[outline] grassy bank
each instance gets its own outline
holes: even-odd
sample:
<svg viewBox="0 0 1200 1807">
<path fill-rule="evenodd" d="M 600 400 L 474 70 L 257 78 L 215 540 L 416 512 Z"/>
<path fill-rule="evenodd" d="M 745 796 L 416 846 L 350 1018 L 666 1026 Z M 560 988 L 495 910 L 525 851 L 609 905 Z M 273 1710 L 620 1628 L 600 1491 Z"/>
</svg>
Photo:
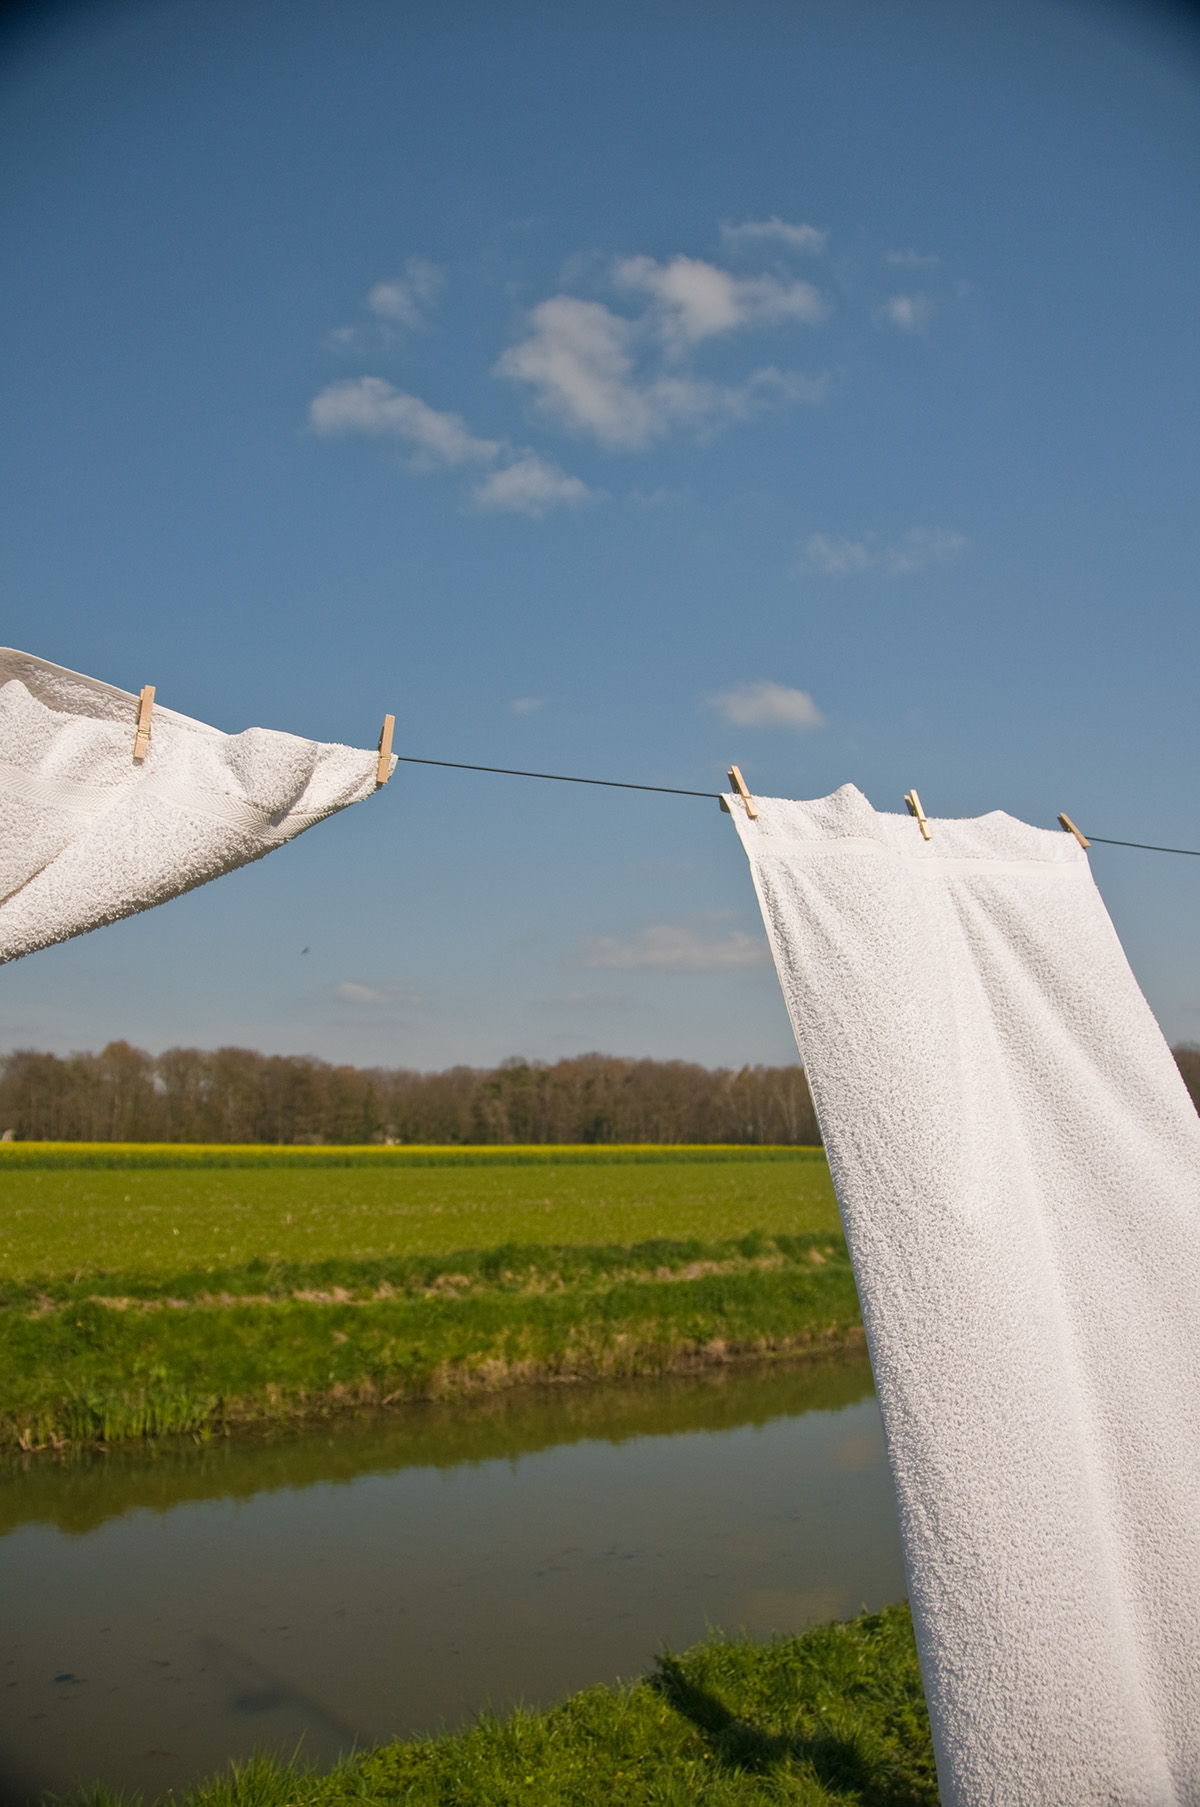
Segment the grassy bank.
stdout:
<svg viewBox="0 0 1200 1807">
<path fill-rule="evenodd" d="M 661 1238 L 715 1241 L 761 1229 L 769 1234 L 838 1231 L 838 1217 L 823 1151 L 796 1149 L 599 1148 L 301 1149 L 15 1143 L 0 1146 L 0 1277 L 133 1271 L 166 1277 L 186 1270 L 235 1267 L 255 1260 L 312 1263 L 348 1255 L 366 1259 L 440 1254 L 509 1244 L 633 1244 Z"/>
<path fill-rule="evenodd" d="M 7 1282 L 0 1290 L 0 1443 L 10 1447 L 209 1431 L 253 1422 L 294 1420 L 352 1407 L 493 1390 L 529 1381 L 583 1381 L 680 1371 L 697 1365 L 861 1346 L 857 1297 L 843 1241 L 832 1235 L 768 1237 L 757 1231 L 733 1242 L 657 1241 L 626 1247 L 519 1246 L 441 1256 L 267 1264 L 159 1275 L 131 1272 Z"/>
<path fill-rule="evenodd" d="M 514 1388 L 478 1395 L 467 1404 L 452 1398 L 374 1413 L 336 1414 L 297 1434 L 266 1424 L 235 1436 L 196 1439 L 190 1435 L 159 1439 L 150 1451 L 140 1442 L 116 1443 L 102 1450 L 80 1442 L 32 1455 L 16 1450 L 0 1451 L 0 1540 L 22 1526 L 40 1524 L 76 1536 L 137 1511 L 161 1513 L 188 1502 L 261 1499 L 268 1492 L 330 1486 L 417 1467 L 450 1472 L 467 1464 L 518 1463 L 528 1456 L 587 1441 L 615 1447 L 648 1438 L 765 1427 L 806 1412 L 836 1413 L 869 1397 L 874 1387 L 866 1352 L 796 1362 L 726 1364 L 624 1384 Z M 856 1458 L 861 1445 L 851 1444 L 845 1453 Z"/>
<path fill-rule="evenodd" d="M 180 1798 L 181 1807 L 340 1807 L 382 1801 L 416 1807 L 505 1807 L 520 1802 L 545 1807 L 690 1807 L 751 1807 L 782 1803 L 814 1807 L 936 1807 L 938 1798 L 926 1711 L 908 1612 L 903 1605 L 762 1645 L 714 1637 L 677 1657 L 664 1656 L 654 1674 L 626 1688 L 591 1688 L 547 1712 L 514 1714 L 455 1735 L 387 1745 L 356 1756 L 325 1777 L 260 1760 Z M 88 1807 L 109 1807 L 112 1797 L 97 1790 Z"/>
<path fill-rule="evenodd" d="M 0 1447 L 213 1431 L 251 1422 L 285 1422 L 352 1407 L 490 1391 L 529 1381 L 581 1381 L 664 1373 L 742 1358 L 830 1350 L 862 1343 L 857 1301 L 821 1150 L 656 1148 L 319 1149 L 13 1144 L 0 1152 Z"/>
</svg>

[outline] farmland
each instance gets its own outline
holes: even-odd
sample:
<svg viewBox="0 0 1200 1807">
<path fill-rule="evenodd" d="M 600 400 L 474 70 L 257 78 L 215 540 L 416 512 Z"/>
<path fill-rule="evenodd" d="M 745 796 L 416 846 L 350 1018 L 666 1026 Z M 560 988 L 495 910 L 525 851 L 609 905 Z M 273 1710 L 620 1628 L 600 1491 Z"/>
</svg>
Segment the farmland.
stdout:
<svg viewBox="0 0 1200 1807">
<path fill-rule="evenodd" d="M 434 1254 L 512 1244 L 630 1244 L 658 1238 L 724 1239 L 753 1231 L 795 1233 L 837 1230 L 838 1219 L 827 1167 L 821 1150 L 657 1148 L 301 1149 L 16 1143 L 0 1148 L 0 1276 L 23 1279 L 86 1272 L 131 1272 L 166 1276 L 194 1268 L 235 1267 L 256 1260 L 296 1262 Z"/>
</svg>

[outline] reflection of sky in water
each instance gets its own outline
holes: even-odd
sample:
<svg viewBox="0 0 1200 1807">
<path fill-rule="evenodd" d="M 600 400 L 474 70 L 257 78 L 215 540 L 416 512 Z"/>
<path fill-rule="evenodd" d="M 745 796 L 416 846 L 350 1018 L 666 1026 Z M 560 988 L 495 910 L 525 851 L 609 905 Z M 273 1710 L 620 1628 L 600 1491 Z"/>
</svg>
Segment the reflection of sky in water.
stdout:
<svg viewBox="0 0 1200 1807">
<path fill-rule="evenodd" d="M 781 1632 L 898 1598 L 905 1588 L 878 1418 L 864 1363 L 818 1376 L 774 1371 L 561 1400 L 492 1406 L 476 1420 L 474 1449 L 461 1412 L 235 1448 L 211 1460 L 31 1474 L 4 1482 L 0 1574 L 0 1785 L 58 1787 L 95 1776 L 158 1793 L 263 1744 L 328 1760 L 347 1745 L 458 1719 L 486 1703 L 553 1699 L 587 1683 L 641 1672 L 661 1645 L 686 1646 L 710 1625 Z M 562 1441 L 546 1444 L 544 1416 L 559 1411 Z M 93 1530 L 63 1535 L 53 1517 Z M 439 1423 L 452 1449 L 439 1451 Z"/>
</svg>

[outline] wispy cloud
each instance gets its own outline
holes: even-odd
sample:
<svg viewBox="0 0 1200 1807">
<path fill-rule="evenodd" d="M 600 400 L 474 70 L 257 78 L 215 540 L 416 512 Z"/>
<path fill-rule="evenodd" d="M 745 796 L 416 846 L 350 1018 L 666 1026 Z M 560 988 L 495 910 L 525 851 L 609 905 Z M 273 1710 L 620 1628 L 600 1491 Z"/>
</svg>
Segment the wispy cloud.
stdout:
<svg viewBox="0 0 1200 1807">
<path fill-rule="evenodd" d="M 502 354 L 494 373 L 532 388 L 539 410 L 569 428 L 589 433 L 607 447 L 636 451 L 680 427 L 711 430 L 754 415 L 773 402 L 818 402 L 824 398 L 827 380 L 766 368 L 753 372 L 741 386 L 721 385 L 673 368 L 642 375 L 635 369 L 635 350 L 646 324 L 620 316 L 601 303 L 559 294 L 532 309 L 528 336 Z"/>
<path fill-rule="evenodd" d="M 512 711 L 517 714 L 532 714 L 544 706 L 546 699 L 538 697 L 526 696 L 514 699 L 510 705 Z"/>
<path fill-rule="evenodd" d="M 412 444 L 420 469 L 437 464 L 451 467 L 469 463 L 492 463 L 503 451 L 502 443 L 473 436 L 458 414 L 434 410 L 418 397 L 397 390 L 383 378 L 368 376 L 333 383 L 316 396 L 310 406 L 310 424 L 321 434 L 363 433 L 398 437 Z"/>
<path fill-rule="evenodd" d="M 811 535 L 802 543 L 796 567 L 798 574 L 813 573 L 833 577 L 842 577 L 874 571 L 890 576 L 906 575 L 936 564 L 948 564 L 963 551 L 969 542 L 962 533 L 946 528 L 912 528 L 897 541 L 879 545 L 876 534 L 868 533 L 859 539 L 837 538 L 818 533 Z"/>
<path fill-rule="evenodd" d="M 425 1001 L 422 997 L 400 986 L 369 986 L 355 981 L 346 981 L 333 986 L 333 996 L 342 1002 L 371 1007 L 405 1008 L 418 1006 Z"/>
<path fill-rule="evenodd" d="M 458 414 L 433 409 L 417 396 L 397 390 L 383 378 L 370 376 L 333 383 L 316 396 L 310 406 L 310 425 L 323 436 L 357 433 L 398 438 L 412 446 L 411 463 L 415 469 L 452 468 L 475 464 L 494 467 L 472 492 L 474 505 L 482 510 L 515 512 L 538 518 L 557 505 L 577 506 L 598 496 L 586 484 L 533 453 L 514 449 L 505 442 L 474 436 Z"/>
<path fill-rule="evenodd" d="M 780 727 L 802 731 L 822 726 L 825 719 L 809 693 L 767 680 L 746 683 L 708 699 L 727 722 L 737 725 L 759 727 Z"/>
<path fill-rule="evenodd" d="M 898 294 L 891 297 L 878 309 L 876 317 L 880 324 L 893 327 L 898 330 L 911 333 L 923 331 L 928 324 L 932 310 L 928 299 L 923 293 Z"/>
<path fill-rule="evenodd" d="M 403 277 L 377 283 L 367 294 L 367 307 L 375 316 L 392 324 L 412 329 L 425 325 L 425 307 L 439 291 L 444 281 L 443 274 L 436 266 L 423 258 L 413 257 L 406 262 Z"/>
<path fill-rule="evenodd" d="M 722 242 L 729 250 L 737 252 L 750 246 L 757 247 L 765 242 L 776 241 L 793 250 L 811 254 L 821 254 L 825 250 L 829 235 L 827 231 L 802 223 L 788 223 L 774 215 L 765 220 L 749 220 L 736 225 L 724 221 L 721 227 Z"/>
<path fill-rule="evenodd" d="M 402 333 L 423 328 L 427 325 L 430 306 L 444 282 L 444 273 L 425 258 L 411 257 L 405 264 L 403 274 L 374 284 L 366 295 L 365 306 L 370 318 L 365 321 L 337 328 L 329 336 L 331 344 L 340 349 L 361 352 L 376 350 L 392 345 Z"/>
<path fill-rule="evenodd" d="M 619 288 L 650 293 L 656 304 L 654 326 L 675 357 L 705 338 L 734 329 L 775 324 L 786 321 L 817 324 L 829 310 L 820 292 L 810 283 L 796 279 L 782 280 L 772 275 L 738 277 L 714 264 L 681 255 L 664 264 L 644 255 L 618 260 L 613 275 Z"/>
<path fill-rule="evenodd" d="M 551 508 L 561 505 L 573 507 L 600 498 L 582 480 L 563 471 L 556 465 L 530 453 L 521 455 L 513 462 L 495 470 L 473 489 L 473 498 L 478 509 L 522 513 L 539 519 Z"/>
<path fill-rule="evenodd" d="M 739 930 L 706 930 L 687 923 L 664 923 L 649 926 L 630 938 L 590 937 L 582 943 L 582 963 L 587 967 L 626 970 L 653 969 L 686 973 L 704 973 L 761 966 L 769 959 L 766 941 Z"/>
</svg>

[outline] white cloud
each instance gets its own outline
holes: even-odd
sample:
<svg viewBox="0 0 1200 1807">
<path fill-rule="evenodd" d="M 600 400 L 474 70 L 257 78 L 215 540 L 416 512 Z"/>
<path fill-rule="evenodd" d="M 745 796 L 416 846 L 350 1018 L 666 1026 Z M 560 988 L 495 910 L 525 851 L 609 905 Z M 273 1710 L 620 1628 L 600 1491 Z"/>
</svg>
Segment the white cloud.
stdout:
<svg viewBox="0 0 1200 1807">
<path fill-rule="evenodd" d="M 482 510 L 516 512 L 540 519 L 550 508 L 558 505 L 575 506 L 596 498 L 596 494 L 581 480 L 562 471 L 560 467 L 531 453 L 526 453 L 517 457 L 515 461 L 491 472 L 473 491 L 474 504 Z"/>
<path fill-rule="evenodd" d="M 964 550 L 968 542 L 966 536 L 956 531 L 942 528 L 924 529 L 914 528 L 884 552 L 884 567 L 890 575 L 899 575 L 917 571 L 933 564 L 950 562 Z"/>
<path fill-rule="evenodd" d="M 530 452 L 513 450 L 506 442 L 475 437 L 458 414 L 434 410 L 416 396 L 399 391 L 381 377 L 365 377 L 335 382 L 315 397 L 309 408 L 312 428 L 323 435 L 359 433 L 400 438 L 413 446 L 413 466 L 418 469 L 484 464 L 493 467 L 471 494 L 475 506 L 486 511 L 522 513 L 537 519 L 558 504 L 573 506 L 599 497 L 586 484 Z"/>
<path fill-rule="evenodd" d="M 906 295 L 896 295 L 888 299 L 877 311 L 877 318 L 881 324 L 889 325 L 906 332 L 918 332 L 924 330 L 929 321 L 931 310 L 927 297 L 919 293 Z"/>
<path fill-rule="evenodd" d="M 784 281 L 771 275 L 740 278 L 711 263 L 681 255 L 662 265 L 646 255 L 619 260 L 613 271 L 619 287 L 650 293 L 656 304 L 657 330 L 677 357 L 688 347 L 712 335 L 742 327 L 770 325 L 789 320 L 813 325 L 824 317 L 828 308 L 819 291 L 811 284 L 796 279 Z"/>
<path fill-rule="evenodd" d="M 513 712 L 519 714 L 532 714 L 544 706 L 546 699 L 530 696 L 515 698 L 510 705 Z"/>
<path fill-rule="evenodd" d="M 959 532 L 944 528 L 913 528 L 892 544 L 878 545 L 875 534 L 869 533 L 859 539 L 839 539 L 818 533 L 809 536 L 801 546 L 797 571 L 839 577 L 877 570 L 889 576 L 907 575 L 935 564 L 949 563 L 963 551 L 968 543 L 967 537 Z"/>
<path fill-rule="evenodd" d="M 492 374 L 526 387 L 541 414 L 610 448 L 638 451 L 679 430 L 706 437 L 779 406 L 823 402 L 830 379 L 768 366 L 755 369 L 738 382 L 715 382 L 692 369 L 691 355 L 708 340 L 734 331 L 819 322 L 829 309 L 816 287 L 787 273 L 739 275 L 717 264 L 681 254 L 662 261 L 646 256 L 624 257 L 608 268 L 609 277 L 627 293 L 640 298 L 632 315 L 568 293 L 553 294 L 531 309 L 524 336 L 499 357 Z M 366 434 L 405 442 L 413 469 L 481 467 L 469 499 L 478 510 L 541 517 L 554 507 L 577 507 L 603 494 L 529 448 L 475 434 L 459 414 L 437 409 L 378 375 L 365 375 L 330 383 L 310 401 L 309 424 L 320 435 Z M 444 276 L 427 259 L 409 258 L 401 275 L 374 285 L 365 299 L 371 321 L 333 333 L 335 343 L 358 351 L 387 344 L 397 329 L 420 327 Z M 725 227 L 727 243 L 742 246 L 776 243 L 811 253 L 824 248 L 824 233 L 774 218 Z"/>
<path fill-rule="evenodd" d="M 867 541 L 855 541 L 847 539 L 835 539 L 816 532 L 803 543 L 801 563 L 802 568 L 831 576 L 841 576 L 870 569 L 877 560 Z"/>
<path fill-rule="evenodd" d="M 828 239 L 828 232 L 803 223 L 793 224 L 783 221 L 777 215 L 765 220 L 748 220 L 737 226 L 724 221 L 721 227 L 722 242 L 732 251 L 737 251 L 748 245 L 756 245 L 766 241 L 777 241 L 794 250 L 812 254 L 824 253 Z"/>
<path fill-rule="evenodd" d="M 634 327 L 602 304 L 559 295 L 542 302 L 532 310 L 530 335 L 504 353 L 494 369 L 497 375 L 532 386 L 540 406 L 569 425 L 587 428 L 607 444 L 644 445 L 654 434 L 653 407 L 632 381 L 633 361 L 629 346 Z"/>
<path fill-rule="evenodd" d="M 407 260 L 403 277 L 377 283 L 367 294 L 367 307 L 375 316 L 391 324 L 413 329 L 425 325 L 423 308 L 434 296 L 443 284 L 443 274 L 437 267 L 423 258 L 415 257 Z"/>
<path fill-rule="evenodd" d="M 595 968 L 667 970 L 688 973 L 700 973 L 753 967 L 765 964 L 770 957 L 765 940 L 739 930 L 711 931 L 684 924 L 665 923 L 647 927 L 631 938 L 593 937 L 584 941 L 582 952 L 583 965 Z"/>
<path fill-rule="evenodd" d="M 747 683 L 711 697 L 710 702 L 728 722 L 738 725 L 762 727 L 785 727 L 795 730 L 805 730 L 823 726 L 824 718 L 809 693 L 766 680 L 753 683 Z"/>
<path fill-rule="evenodd" d="M 473 462 L 489 464 L 498 458 L 503 448 L 500 442 L 474 437 L 457 414 L 434 410 L 416 396 L 398 391 L 383 378 L 370 376 L 333 383 L 316 396 L 310 406 L 310 423 L 317 432 L 328 435 L 355 432 L 402 438 L 414 446 L 419 464 L 455 466 Z"/>
<path fill-rule="evenodd" d="M 559 295 L 540 303 L 531 311 L 529 336 L 506 351 L 495 366 L 496 375 L 531 386 L 539 409 L 571 428 L 590 433 L 605 446 L 636 451 L 680 426 L 709 429 L 751 417 L 772 400 L 817 402 L 825 396 L 825 381 L 769 368 L 755 372 L 742 386 L 722 386 L 689 374 L 667 372 L 643 379 L 635 373 L 634 351 L 639 325 L 595 302 Z"/>
<path fill-rule="evenodd" d="M 333 986 L 333 996 L 341 1001 L 365 1006 L 410 1007 L 422 1004 L 425 999 L 398 986 L 380 987 L 369 986 L 356 982 L 346 981 Z"/>
</svg>

